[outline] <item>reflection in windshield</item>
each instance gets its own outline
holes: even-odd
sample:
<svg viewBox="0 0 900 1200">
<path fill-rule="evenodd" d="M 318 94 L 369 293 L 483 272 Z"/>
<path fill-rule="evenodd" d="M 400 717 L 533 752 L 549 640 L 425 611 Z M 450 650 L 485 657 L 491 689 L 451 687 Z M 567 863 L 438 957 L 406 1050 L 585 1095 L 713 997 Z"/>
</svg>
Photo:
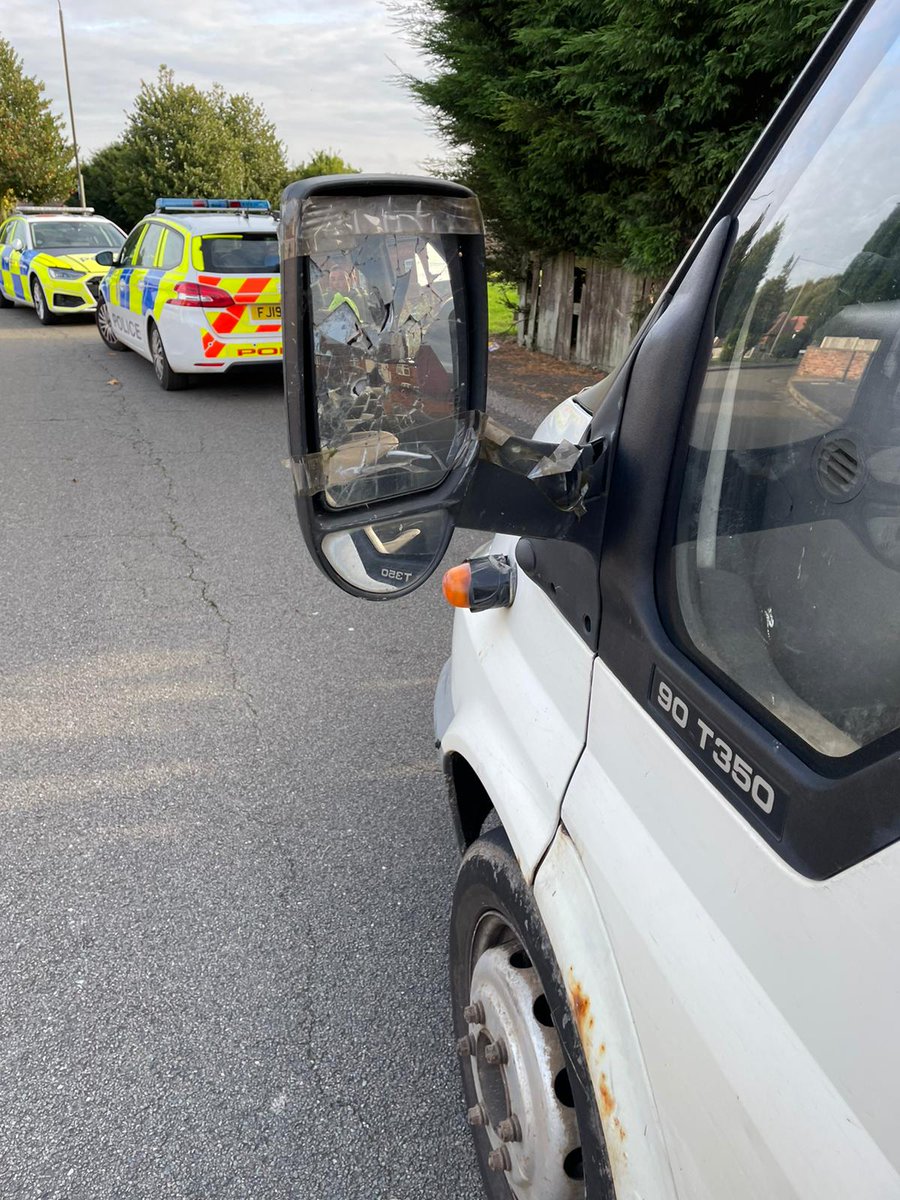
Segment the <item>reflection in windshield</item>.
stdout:
<svg viewBox="0 0 900 1200">
<path fill-rule="evenodd" d="M 35 249 L 74 250 L 117 249 L 124 243 L 125 237 L 111 222 L 97 221 L 70 221 L 58 220 L 44 221 L 34 221 L 31 226 L 32 239 Z"/>
<path fill-rule="evenodd" d="M 713 350 L 691 429 L 674 562 L 680 613 L 687 637 L 706 659 L 809 745 L 826 755 L 846 755 L 900 726 L 900 162 L 894 150 L 900 130 L 900 18 L 894 5 L 875 3 L 847 49 L 739 215 L 739 231 L 717 303 Z"/>
<path fill-rule="evenodd" d="M 321 449 L 331 452 L 327 498 L 335 506 L 364 503 L 375 498 L 435 485 L 447 474 L 460 430 L 458 380 L 457 316 L 447 248 L 454 240 L 434 234 L 374 234 L 358 238 L 347 248 L 336 248 L 310 255 L 319 432 Z"/>
</svg>

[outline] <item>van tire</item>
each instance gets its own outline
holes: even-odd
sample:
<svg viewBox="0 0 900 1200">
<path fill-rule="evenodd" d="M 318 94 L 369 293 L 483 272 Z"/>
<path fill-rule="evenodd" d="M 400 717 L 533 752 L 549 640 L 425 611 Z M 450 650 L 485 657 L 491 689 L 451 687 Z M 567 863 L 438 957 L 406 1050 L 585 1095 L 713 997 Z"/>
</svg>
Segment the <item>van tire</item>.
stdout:
<svg viewBox="0 0 900 1200">
<path fill-rule="evenodd" d="M 587 1200 L 614 1200 L 615 1192 L 599 1114 L 577 1026 L 557 963 L 530 888 L 520 871 L 504 829 L 487 831 L 469 847 L 458 873 L 451 918 L 450 967 L 454 1028 L 462 1071 L 464 1096 L 486 1194 L 492 1200 L 517 1200 L 516 1165 L 517 1144 L 533 1161 L 553 1164 L 547 1183 L 538 1192 L 533 1178 L 527 1189 L 528 1197 L 583 1197 Z M 521 1139 L 501 1140 L 500 1117 L 510 1122 L 512 1115 L 503 1111 L 510 1095 L 529 1096 L 531 1112 L 544 1105 L 551 1118 L 545 1123 L 521 1121 Z M 540 1060 L 544 1049 L 551 1073 L 532 1072 L 526 1083 L 511 1074 L 514 1063 Z M 514 1040 L 522 1053 L 509 1053 L 506 1065 L 490 1065 L 483 1048 Z M 501 1003 L 492 1010 L 490 995 L 501 997 Z M 541 1052 L 529 1058 L 530 1046 Z M 509 1004 L 517 989 L 520 999 Z M 508 1015 L 502 1027 L 501 1010 Z"/>
<path fill-rule="evenodd" d="M 148 327 L 148 340 L 152 362 L 157 381 L 162 389 L 168 391 L 182 390 L 188 385 L 189 377 L 183 374 L 173 371 L 169 364 L 158 328 L 155 323 L 151 321 Z"/>
</svg>

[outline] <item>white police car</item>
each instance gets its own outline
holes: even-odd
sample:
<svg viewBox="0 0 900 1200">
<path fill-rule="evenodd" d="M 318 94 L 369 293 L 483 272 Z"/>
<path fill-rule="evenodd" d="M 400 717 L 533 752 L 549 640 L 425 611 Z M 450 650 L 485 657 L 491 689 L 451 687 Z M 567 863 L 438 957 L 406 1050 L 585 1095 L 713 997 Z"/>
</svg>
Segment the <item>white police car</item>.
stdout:
<svg viewBox="0 0 900 1200">
<path fill-rule="evenodd" d="M 118 254 L 101 255 L 99 261 L 111 268 L 101 284 L 96 323 L 103 341 L 112 349 L 134 349 L 152 362 L 159 384 L 168 391 L 185 386 L 189 374 L 220 374 L 238 365 L 282 362 L 280 274 L 276 223 L 267 200 L 159 198 L 155 210 L 134 228 Z"/>
</svg>

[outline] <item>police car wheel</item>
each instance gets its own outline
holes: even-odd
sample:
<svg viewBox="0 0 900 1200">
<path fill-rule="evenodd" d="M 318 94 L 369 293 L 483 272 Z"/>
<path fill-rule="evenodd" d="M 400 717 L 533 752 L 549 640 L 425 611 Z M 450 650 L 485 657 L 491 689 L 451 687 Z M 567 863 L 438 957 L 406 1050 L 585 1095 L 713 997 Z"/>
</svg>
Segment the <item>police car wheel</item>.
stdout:
<svg viewBox="0 0 900 1200">
<path fill-rule="evenodd" d="M 576 1022 L 558 966 L 529 886 L 525 882 L 503 828 L 485 832 L 467 851 L 459 871 L 451 916 L 450 966 L 453 1015 L 467 1111 L 487 1197 L 491 1200 L 614 1200 L 615 1191 L 601 1123 Z"/>
<path fill-rule="evenodd" d="M 31 285 L 31 291 L 35 312 L 40 322 L 44 325 L 49 325 L 55 323 L 55 316 L 49 308 L 45 295 L 41 286 L 37 279 L 32 278 Z"/>
<path fill-rule="evenodd" d="M 0 287 L 0 308 L 9 308 L 14 307 L 14 302 L 3 293 L 2 287 Z"/>
<path fill-rule="evenodd" d="M 166 391 L 180 390 L 187 386 L 188 376 L 172 371 L 166 356 L 160 333 L 156 325 L 151 323 L 149 331 L 149 343 L 155 375 L 160 386 Z"/>
<path fill-rule="evenodd" d="M 98 304 L 95 315 L 95 323 L 102 339 L 109 349 L 117 351 L 124 351 L 128 348 L 117 338 L 113 328 L 110 311 L 106 303 L 101 300 Z"/>
</svg>

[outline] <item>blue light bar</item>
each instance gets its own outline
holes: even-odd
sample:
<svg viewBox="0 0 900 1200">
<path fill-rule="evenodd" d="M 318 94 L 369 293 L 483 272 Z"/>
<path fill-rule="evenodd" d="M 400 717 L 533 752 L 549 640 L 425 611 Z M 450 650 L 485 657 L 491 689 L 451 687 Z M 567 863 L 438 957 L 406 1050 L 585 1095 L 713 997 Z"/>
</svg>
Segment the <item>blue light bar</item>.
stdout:
<svg viewBox="0 0 900 1200">
<path fill-rule="evenodd" d="M 264 199 L 218 199 L 196 198 L 179 198 L 161 197 L 156 200 L 156 212 L 177 211 L 199 211 L 240 210 L 262 212 L 271 212 L 270 203 Z"/>
</svg>

